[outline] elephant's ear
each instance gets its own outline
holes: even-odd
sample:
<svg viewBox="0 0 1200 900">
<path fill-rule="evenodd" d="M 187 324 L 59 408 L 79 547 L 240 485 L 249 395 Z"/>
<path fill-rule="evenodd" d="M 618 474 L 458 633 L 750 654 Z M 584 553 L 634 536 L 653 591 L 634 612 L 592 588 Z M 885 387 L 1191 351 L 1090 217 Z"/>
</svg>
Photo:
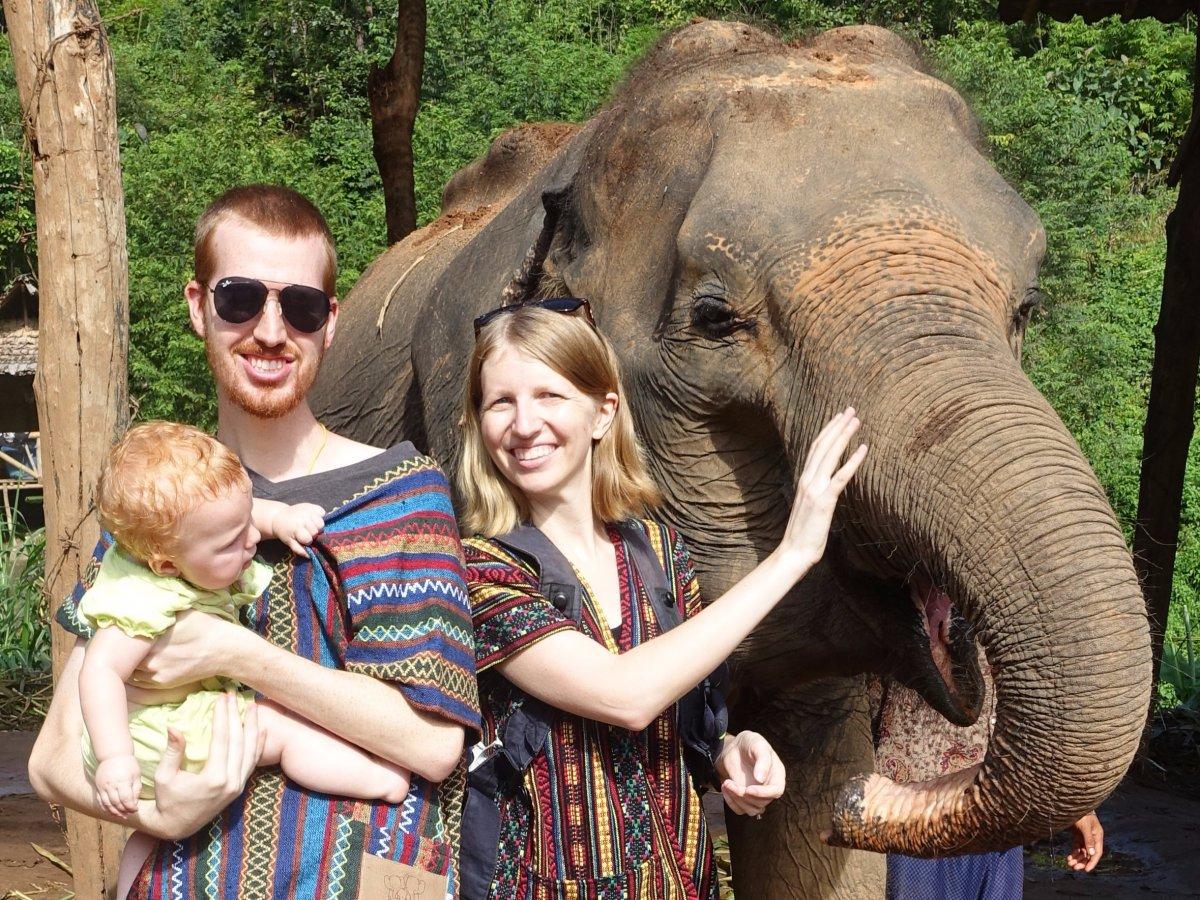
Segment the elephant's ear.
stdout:
<svg viewBox="0 0 1200 900">
<path fill-rule="evenodd" d="M 542 195 L 543 225 L 504 292 L 505 302 L 557 294 L 585 297 L 591 302 L 599 324 L 608 335 L 652 335 L 664 310 L 668 308 L 676 270 L 678 232 L 707 169 L 713 145 L 712 130 L 704 117 L 681 122 L 676 118 L 647 116 L 631 122 L 632 113 L 618 105 L 605 112 L 562 163 Z"/>
<path fill-rule="evenodd" d="M 571 182 L 542 191 L 541 200 L 544 212 L 542 227 L 537 238 L 528 250 L 522 263 L 501 294 L 501 305 L 521 304 L 534 297 L 537 293 L 544 274 L 544 265 L 546 257 L 558 231 L 564 209 L 568 207 L 573 187 Z"/>
</svg>

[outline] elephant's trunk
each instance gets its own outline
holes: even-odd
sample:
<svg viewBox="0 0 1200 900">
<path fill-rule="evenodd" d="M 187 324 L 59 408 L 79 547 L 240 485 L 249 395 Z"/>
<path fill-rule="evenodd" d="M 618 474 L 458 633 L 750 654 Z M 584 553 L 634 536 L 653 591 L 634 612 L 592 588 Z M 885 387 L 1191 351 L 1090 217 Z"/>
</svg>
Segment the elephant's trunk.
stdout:
<svg viewBox="0 0 1200 900">
<path fill-rule="evenodd" d="M 922 354 L 897 377 L 882 376 L 860 405 L 872 451 L 847 500 L 845 516 L 862 562 L 902 579 L 921 566 L 974 627 L 995 675 L 995 726 L 984 763 L 969 771 L 928 782 L 898 785 L 878 775 L 864 775 L 845 786 L 835 807 L 832 843 L 923 856 L 994 849 L 1048 836 L 1096 807 L 1121 780 L 1137 747 L 1148 701 L 1150 655 L 1144 602 L 1121 531 L 1094 474 L 1058 417 L 1023 375 L 1006 348 L 986 342 L 985 353 Z"/>
</svg>

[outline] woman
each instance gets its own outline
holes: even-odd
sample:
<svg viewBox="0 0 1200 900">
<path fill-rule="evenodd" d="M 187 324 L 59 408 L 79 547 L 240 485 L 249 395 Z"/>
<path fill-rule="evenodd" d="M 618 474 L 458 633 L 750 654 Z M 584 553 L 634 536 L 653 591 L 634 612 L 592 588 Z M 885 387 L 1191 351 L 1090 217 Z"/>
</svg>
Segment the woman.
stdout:
<svg viewBox="0 0 1200 900">
<path fill-rule="evenodd" d="M 697 581 L 686 549 L 675 531 L 642 518 L 660 499 L 641 458 L 612 348 L 592 323 L 586 300 L 559 298 L 491 311 L 478 319 L 465 399 L 459 486 L 462 497 L 466 553 L 484 717 L 484 740 L 476 753 L 472 783 L 498 811 L 496 863 L 487 860 L 484 892 L 495 898 L 619 897 L 716 898 L 717 889 L 712 850 L 693 778 L 712 777 L 701 754 L 685 753 L 689 723 L 720 721 L 724 709 L 706 679 L 822 555 L 836 499 L 866 455 L 861 445 L 839 469 L 839 462 L 859 424 L 851 408 L 833 418 L 811 446 L 780 546 L 730 591 L 701 611 Z M 721 737 L 714 750 L 715 779 L 731 812 L 758 816 L 784 789 L 784 766 L 762 735 L 745 732 Z M 464 827 L 464 897 L 471 897 L 472 840 L 485 831 L 468 814 Z M 565 574 L 547 591 L 545 570 L 558 559 Z M 663 599 L 646 585 L 657 580 L 669 585 Z M 664 622 L 671 609 L 682 610 L 684 622 Z M 571 609 L 571 586 L 579 587 L 577 608 Z"/>
</svg>

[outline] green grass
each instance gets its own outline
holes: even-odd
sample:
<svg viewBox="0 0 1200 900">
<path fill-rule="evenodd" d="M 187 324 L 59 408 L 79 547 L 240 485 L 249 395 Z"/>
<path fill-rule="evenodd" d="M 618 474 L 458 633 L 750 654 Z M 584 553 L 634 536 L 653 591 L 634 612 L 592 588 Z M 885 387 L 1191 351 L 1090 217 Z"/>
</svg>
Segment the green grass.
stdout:
<svg viewBox="0 0 1200 900">
<path fill-rule="evenodd" d="M 45 529 L 28 530 L 17 520 L 0 520 L 0 730 L 33 726 L 44 716 L 50 681 L 51 647 L 47 605 L 42 590 L 44 567 Z"/>
<path fill-rule="evenodd" d="M 1182 624 L 1182 635 L 1168 633 L 1165 640 L 1160 675 L 1159 696 L 1163 706 L 1181 705 L 1200 712 L 1200 669 L 1198 665 L 1197 640 L 1193 619 L 1188 604 L 1179 603 L 1173 611 Z"/>
</svg>

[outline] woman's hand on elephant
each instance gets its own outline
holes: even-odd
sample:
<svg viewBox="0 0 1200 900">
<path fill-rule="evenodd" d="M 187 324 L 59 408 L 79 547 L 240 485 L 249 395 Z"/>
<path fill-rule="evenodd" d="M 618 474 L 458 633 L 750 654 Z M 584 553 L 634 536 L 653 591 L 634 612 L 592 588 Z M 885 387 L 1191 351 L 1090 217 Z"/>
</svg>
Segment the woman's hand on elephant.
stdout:
<svg viewBox="0 0 1200 900">
<path fill-rule="evenodd" d="M 715 765 L 718 775 L 722 779 L 721 791 L 726 804 L 733 813 L 759 816 L 771 802 L 782 795 L 786 780 L 785 766 L 767 740 L 757 732 L 743 731 L 727 737 Z"/>
<path fill-rule="evenodd" d="M 860 423 L 853 407 L 849 407 L 826 424 L 811 445 L 798 484 L 790 516 L 778 552 L 799 569 L 800 577 L 822 557 L 838 498 L 865 458 L 868 446 L 861 444 L 839 469 L 839 463 Z"/>
<path fill-rule="evenodd" d="M 1102 858 L 1104 847 L 1104 829 L 1096 814 L 1091 812 L 1072 825 L 1073 848 L 1067 859 L 1068 865 L 1075 871 L 1091 872 Z"/>
<path fill-rule="evenodd" d="M 248 636 L 255 637 L 250 630 L 216 616 L 198 611 L 183 611 L 177 615 L 175 625 L 156 640 L 131 680 L 132 684 L 160 688 L 166 688 L 193 683 L 218 675 L 238 677 L 233 667 L 237 656 L 233 650 L 242 644 Z"/>
</svg>

